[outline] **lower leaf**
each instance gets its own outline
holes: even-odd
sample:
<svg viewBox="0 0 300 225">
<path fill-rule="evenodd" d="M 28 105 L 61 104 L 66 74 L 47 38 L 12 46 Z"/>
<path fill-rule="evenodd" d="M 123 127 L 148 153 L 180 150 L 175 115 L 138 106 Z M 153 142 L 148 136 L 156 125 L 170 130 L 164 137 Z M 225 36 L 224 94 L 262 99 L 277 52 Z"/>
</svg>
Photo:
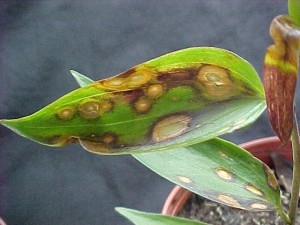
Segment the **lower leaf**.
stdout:
<svg viewBox="0 0 300 225">
<path fill-rule="evenodd" d="M 136 225 L 208 225 L 208 224 L 196 221 L 185 219 L 184 218 L 167 216 L 159 214 L 149 213 L 139 211 L 125 208 L 117 207 L 116 210 L 117 211 L 122 215 L 132 222 Z"/>
<path fill-rule="evenodd" d="M 273 173 L 269 167 L 246 151 L 239 147 L 231 143 L 224 140 L 215 138 L 211 140 L 183 148 L 179 148 L 171 151 L 156 152 L 132 155 L 138 160 L 146 166 L 163 177 L 197 194 L 209 199 L 232 207 L 254 211 L 265 211 L 281 209 L 280 193 L 277 181 Z"/>
</svg>

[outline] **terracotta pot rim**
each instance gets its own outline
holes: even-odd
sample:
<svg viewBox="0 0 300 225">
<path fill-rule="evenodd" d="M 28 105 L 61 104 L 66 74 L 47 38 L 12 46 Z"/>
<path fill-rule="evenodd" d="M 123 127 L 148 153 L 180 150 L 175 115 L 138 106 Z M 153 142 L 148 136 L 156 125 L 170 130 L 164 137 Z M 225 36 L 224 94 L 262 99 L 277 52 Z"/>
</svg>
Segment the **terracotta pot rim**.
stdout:
<svg viewBox="0 0 300 225">
<path fill-rule="evenodd" d="M 250 152 L 255 156 L 267 164 L 270 165 L 269 151 L 261 151 L 261 148 L 265 148 L 266 150 L 270 148 L 275 150 L 279 153 L 288 158 L 291 159 L 291 151 L 287 151 L 281 147 L 279 138 L 275 136 L 267 137 L 261 138 L 238 145 L 246 149 Z M 166 200 L 163 206 L 161 214 L 165 215 L 169 215 L 176 216 L 185 203 L 190 197 L 193 193 L 177 185 L 171 190 L 171 191 Z M 285 148 L 289 148 L 286 145 Z M 272 147 L 265 147 L 270 146 Z"/>
</svg>

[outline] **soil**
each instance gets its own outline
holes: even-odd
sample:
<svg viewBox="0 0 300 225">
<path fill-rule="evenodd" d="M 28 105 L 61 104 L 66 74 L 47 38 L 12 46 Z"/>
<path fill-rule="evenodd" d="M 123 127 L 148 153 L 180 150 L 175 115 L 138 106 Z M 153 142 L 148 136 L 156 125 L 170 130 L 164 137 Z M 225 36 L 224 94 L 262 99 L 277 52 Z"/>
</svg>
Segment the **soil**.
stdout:
<svg viewBox="0 0 300 225">
<path fill-rule="evenodd" d="M 199 196 L 193 193 L 192 196 L 185 205 L 183 209 L 179 212 L 178 216 L 200 221 L 215 225 L 284 225 L 284 222 L 277 215 L 275 211 L 259 212 L 253 212 L 232 208 L 209 200 Z M 282 193 L 282 204 L 286 212 L 288 207 L 290 197 L 290 193 Z M 298 209 L 296 224 L 300 224 L 300 213 Z"/>
</svg>

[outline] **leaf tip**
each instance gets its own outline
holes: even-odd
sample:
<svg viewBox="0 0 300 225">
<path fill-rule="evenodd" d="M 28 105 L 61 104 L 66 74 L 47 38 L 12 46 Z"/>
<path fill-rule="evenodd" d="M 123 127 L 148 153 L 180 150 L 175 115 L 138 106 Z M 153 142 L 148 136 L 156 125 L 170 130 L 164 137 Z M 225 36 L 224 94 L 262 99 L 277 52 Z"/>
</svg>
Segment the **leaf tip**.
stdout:
<svg viewBox="0 0 300 225">
<path fill-rule="evenodd" d="M 81 87 L 88 85 L 91 83 L 95 82 L 94 81 L 88 77 L 74 70 L 70 70 L 70 72 L 71 74 L 79 85 Z"/>
</svg>

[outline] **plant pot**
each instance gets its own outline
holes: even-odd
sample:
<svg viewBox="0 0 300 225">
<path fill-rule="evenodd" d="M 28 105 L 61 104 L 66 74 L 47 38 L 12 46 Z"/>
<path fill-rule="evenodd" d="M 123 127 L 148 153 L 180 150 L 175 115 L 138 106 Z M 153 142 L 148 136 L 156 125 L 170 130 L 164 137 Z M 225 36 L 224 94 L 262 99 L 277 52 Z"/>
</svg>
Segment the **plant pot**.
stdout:
<svg viewBox="0 0 300 225">
<path fill-rule="evenodd" d="M 280 140 L 276 137 L 267 137 L 269 138 L 264 138 L 245 143 L 240 145 L 243 148 L 250 152 L 256 157 L 271 167 L 273 166 L 270 155 L 270 151 L 276 151 L 280 155 L 290 160 L 292 159 L 291 145 L 289 144 L 281 148 Z M 193 193 L 179 186 L 175 186 L 167 198 L 163 207 L 162 212 L 163 215 L 169 215 L 176 216 L 180 211 L 192 195 Z"/>
</svg>

